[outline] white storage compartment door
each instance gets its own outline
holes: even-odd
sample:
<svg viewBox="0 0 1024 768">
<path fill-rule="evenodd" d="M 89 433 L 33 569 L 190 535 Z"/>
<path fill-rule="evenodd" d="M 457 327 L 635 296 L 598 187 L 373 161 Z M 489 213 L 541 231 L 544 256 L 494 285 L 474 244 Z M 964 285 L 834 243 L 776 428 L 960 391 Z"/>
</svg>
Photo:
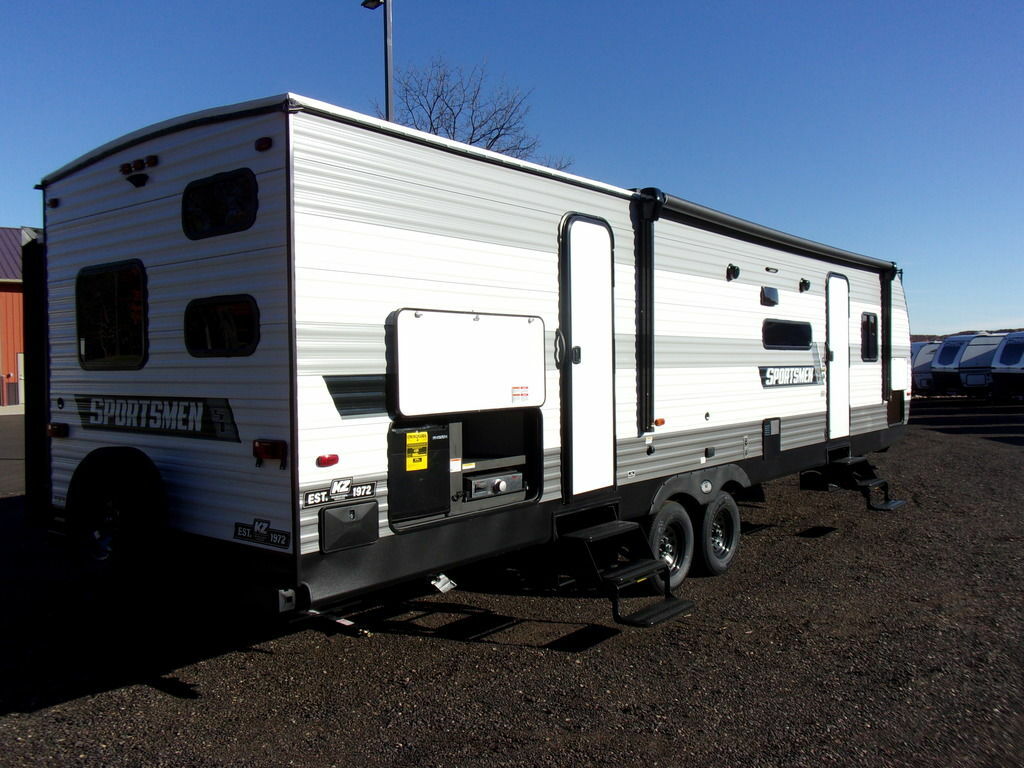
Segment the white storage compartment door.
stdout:
<svg viewBox="0 0 1024 768">
<path fill-rule="evenodd" d="M 544 323 L 540 317 L 408 309 L 397 311 L 394 320 L 396 345 L 397 409 L 405 417 L 439 414 L 542 406 L 545 400 L 544 355 Z"/>
</svg>

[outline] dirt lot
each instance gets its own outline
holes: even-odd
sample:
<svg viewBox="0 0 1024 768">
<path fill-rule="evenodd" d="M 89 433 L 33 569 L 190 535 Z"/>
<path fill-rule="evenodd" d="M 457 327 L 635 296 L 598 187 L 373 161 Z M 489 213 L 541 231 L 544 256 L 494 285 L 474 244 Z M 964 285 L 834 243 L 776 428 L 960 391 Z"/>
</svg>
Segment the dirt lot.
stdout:
<svg viewBox="0 0 1024 768">
<path fill-rule="evenodd" d="M 283 627 L 254 622 L 229 592 L 214 593 L 189 578 L 145 598 L 102 590 L 69 568 L 39 532 L 23 529 L 19 497 L 0 501 L 7 538 L 0 543 L 0 576 L 6 611 L 0 647 L 0 765 L 191 766 L 671 766 L 712 764 L 719 766 L 1016 766 L 1024 764 L 1024 533 L 1024 408 L 949 401 L 919 403 L 906 441 L 874 461 L 909 505 L 896 513 L 868 512 L 857 494 L 799 492 L 794 478 L 768 485 L 768 502 L 743 507 L 746 535 L 737 565 L 724 578 L 687 580 L 682 592 L 698 602 L 692 615 L 650 630 L 623 629 L 612 622 L 607 602 L 592 595 L 530 592 L 506 566 L 454 575 L 462 588 L 447 594 L 393 593 L 357 618 L 359 634 L 320 619 Z"/>
</svg>

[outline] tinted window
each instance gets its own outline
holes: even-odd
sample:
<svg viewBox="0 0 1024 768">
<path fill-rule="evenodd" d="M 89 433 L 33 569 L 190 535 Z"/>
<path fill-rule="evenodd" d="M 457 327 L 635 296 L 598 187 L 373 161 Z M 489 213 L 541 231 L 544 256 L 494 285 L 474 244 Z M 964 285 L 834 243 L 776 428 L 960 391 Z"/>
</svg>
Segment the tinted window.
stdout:
<svg viewBox="0 0 1024 768">
<path fill-rule="evenodd" d="M 1018 341 L 1007 342 L 1000 355 L 999 363 L 1003 365 L 1010 366 L 1017 365 L 1021 360 L 1024 355 L 1024 340 Z"/>
<path fill-rule="evenodd" d="M 949 365 L 953 363 L 962 344 L 963 343 L 950 343 L 944 344 L 940 351 L 936 362 L 940 365 Z"/>
<path fill-rule="evenodd" d="M 145 269 L 140 261 L 128 261 L 85 268 L 77 275 L 75 292 L 78 353 L 81 366 L 86 369 L 129 370 L 141 368 L 146 363 L 147 349 L 147 302 Z"/>
<path fill-rule="evenodd" d="M 861 357 L 863 361 L 878 361 L 878 322 L 877 315 L 870 313 L 863 313 L 861 325 Z"/>
<path fill-rule="evenodd" d="M 810 323 L 776 320 L 765 320 L 763 326 L 763 344 L 765 348 L 774 349 L 810 349 L 812 336 L 812 330 Z"/>
<path fill-rule="evenodd" d="M 255 175 L 248 167 L 193 181 L 187 185 L 182 196 L 182 227 L 185 235 L 192 241 L 247 230 L 254 224 L 258 208 L 258 183 Z"/>
<path fill-rule="evenodd" d="M 223 357 L 252 355 L 258 345 L 260 336 L 259 312 L 255 301 L 250 295 L 231 295 L 227 296 L 217 296 L 193 300 L 186 308 L 184 321 L 186 346 L 190 354 L 197 357 Z"/>
</svg>

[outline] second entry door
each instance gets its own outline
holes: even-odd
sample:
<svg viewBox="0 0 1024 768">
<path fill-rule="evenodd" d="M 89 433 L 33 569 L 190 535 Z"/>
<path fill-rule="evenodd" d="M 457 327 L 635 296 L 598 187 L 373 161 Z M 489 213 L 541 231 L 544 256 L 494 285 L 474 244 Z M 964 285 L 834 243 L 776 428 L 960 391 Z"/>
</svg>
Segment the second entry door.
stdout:
<svg viewBox="0 0 1024 768">
<path fill-rule="evenodd" d="M 561 371 L 562 453 L 563 496 L 566 501 L 577 495 L 615 486 L 613 271 L 613 239 L 609 226 L 602 220 L 573 214 L 563 222 L 560 261 L 560 329 L 556 343 Z"/>
</svg>

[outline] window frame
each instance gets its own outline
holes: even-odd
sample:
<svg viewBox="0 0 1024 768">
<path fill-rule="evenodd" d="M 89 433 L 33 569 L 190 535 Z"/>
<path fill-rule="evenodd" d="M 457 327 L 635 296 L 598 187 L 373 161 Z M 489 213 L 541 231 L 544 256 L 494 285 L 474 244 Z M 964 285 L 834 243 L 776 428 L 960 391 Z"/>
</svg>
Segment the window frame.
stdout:
<svg viewBox="0 0 1024 768">
<path fill-rule="evenodd" d="M 879 335 L 878 314 L 871 312 L 864 312 L 861 316 L 861 360 L 864 362 L 875 362 L 879 361 Z"/>
<path fill-rule="evenodd" d="M 762 324 L 762 344 L 765 349 L 776 350 L 798 350 L 803 351 L 812 349 L 813 343 L 813 328 L 811 323 L 806 321 L 796 321 L 765 318 Z M 769 324 L 780 326 L 805 327 L 807 330 L 807 343 L 798 345 L 784 344 L 769 344 L 766 335 Z"/>
<path fill-rule="evenodd" d="M 129 259 L 86 266 L 79 270 L 75 278 L 75 337 L 76 355 L 80 366 L 83 370 L 96 371 L 125 371 L 140 370 L 147 364 L 149 351 L 148 276 L 145 266 L 140 259 Z M 83 359 L 82 348 L 82 303 L 81 282 L 84 277 L 115 272 L 126 268 L 135 268 L 139 271 L 142 310 L 141 331 L 141 351 L 136 362 L 130 364 L 90 361 Z"/>
<path fill-rule="evenodd" d="M 258 302 L 251 294 L 219 294 L 190 300 L 183 313 L 182 320 L 183 342 L 189 355 L 196 358 L 215 358 L 248 357 L 255 353 L 261 340 L 261 315 Z M 194 307 L 221 304 L 230 304 L 239 302 L 248 303 L 251 307 L 255 325 L 252 341 L 244 347 L 234 351 L 196 351 L 189 344 L 189 313 Z"/>
</svg>

